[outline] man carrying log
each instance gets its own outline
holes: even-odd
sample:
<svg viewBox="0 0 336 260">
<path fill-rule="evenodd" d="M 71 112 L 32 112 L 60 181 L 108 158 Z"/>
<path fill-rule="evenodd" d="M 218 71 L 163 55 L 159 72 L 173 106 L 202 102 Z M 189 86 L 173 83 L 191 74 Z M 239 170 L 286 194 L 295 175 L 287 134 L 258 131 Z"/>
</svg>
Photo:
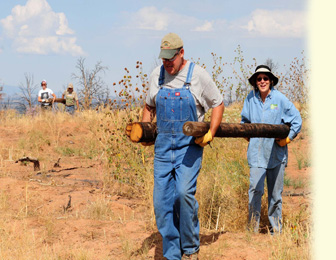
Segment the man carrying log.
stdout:
<svg viewBox="0 0 336 260">
<path fill-rule="evenodd" d="M 163 240 L 163 256 L 170 260 L 191 259 L 197 259 L 200 243 L 199 237 L 198 204 L 195 197 L 197 177 L 200 171 L 203 151 L 203 147 L 212 141 L 221 122 L 224 110 L 223 98 L 211 77 L 203 68 L 189 61 L 184 59 L 184 51 L 182 39 L 176 33 L 168 33 L 161 41 L 161 51 L 159 56 L 164 64 L 155 68 L 150 77 L 149 88 L 143 113 L 142 122 L 151 122 L 157 115 L 157 136 L 155 142 L 154 175 L 154 191 L 153 198 L 157 226 Z M 212 107 L 210 128 L 206 134 L 197 138 L 183 134 L 183 124 L 187 121 L 203 121 L 205 112 Z M 142 143 L 146 146 L 154 143 Z"/>
<path fill-rule="evenodd" d="M 49 110 L 49 112 L 52 108 L 52 105 L 54 102 L 56 98 L 56 96 L 51 89 L 47 88 L 47 84 L 46 80 L 42 80 L 41 85 L 42 89 L 38 92 L 38 102 L 41 102 L 41 108 L 44 110 Z"/>
<path fill-rule="evenodd" d="M 62 95 L 62 99 L 65 99 L 65 111 L 70 114 L 73 115 L 75 112 L 75 103 L 76 105 L 76 110 L 79 111 L 79 102 L 77 94 L 74 90 L 73 84 L 71 83 L 69 83 L 66 91 L 64 91 Z"/>
</svg>

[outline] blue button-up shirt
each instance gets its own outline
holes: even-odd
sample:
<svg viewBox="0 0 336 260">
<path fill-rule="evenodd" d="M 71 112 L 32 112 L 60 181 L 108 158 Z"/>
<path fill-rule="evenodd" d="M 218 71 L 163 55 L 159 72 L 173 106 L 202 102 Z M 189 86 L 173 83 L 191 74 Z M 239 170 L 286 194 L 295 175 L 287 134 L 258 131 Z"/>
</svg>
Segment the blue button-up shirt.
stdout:
<svg viewBox="0 0 336 260">
<path fill-rule="evenodd" d="M 277 124 L 290 124 L 290 131 L 288 136 L 292 141 L 301 130 L 302 122 L 301 116 L 299 112 L 295 107 L 292 102 L 289 101 L 287 97 L 277 90 L 273 88 L 266 98 L 264 103 L 262 102 L 259 91 L 251 91 L 248 95 L 244 102 L 244 105 L 241 114 L 241 123 L 254 123 Z M 287 163 L 288 154 L 288 150 L 287 146 L 281 147 L 276 143 L 274 138 L 251 138 L 248 147 L 247 156 L 249 167 L 259 167 L 269 169 L 273 168 L 284 162 Z"/>
</svg>

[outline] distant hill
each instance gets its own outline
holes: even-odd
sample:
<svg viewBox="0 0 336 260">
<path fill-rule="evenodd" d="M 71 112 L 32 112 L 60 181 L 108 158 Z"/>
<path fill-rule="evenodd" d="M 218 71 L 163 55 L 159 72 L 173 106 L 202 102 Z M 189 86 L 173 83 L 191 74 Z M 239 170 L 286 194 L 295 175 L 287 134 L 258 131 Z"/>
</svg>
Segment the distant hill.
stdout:
<svg viewBox="0 0 336 260">
<path fill-rule="evenodd" d="M 3 87 L 3 91 L 2 91 L 5 95 L 5 97 L 12 96 L 16 93 L 19 93 L 20 91 L 19 87 L 18 86 L 14 86 L 4 85 Z"/>
<path fill-rule="evenodd" d="M 3 96 L 6 98 L 10 97 L 15 98 L 14 95 L 17 94 L 21 93 L 19 86 L 15 86 L 5 85 L 4 84 L 2 93 L 6 94 Z M 57 91 L 53 93 L 55 93 L 57 97 L 61 97 L 63 92 L 64 91 Z M 37 97 L 38 91 L 41 89 L 39 88 L 38 87 L 36 91 L 35 89 L 36 99 Z"/>
</svg>

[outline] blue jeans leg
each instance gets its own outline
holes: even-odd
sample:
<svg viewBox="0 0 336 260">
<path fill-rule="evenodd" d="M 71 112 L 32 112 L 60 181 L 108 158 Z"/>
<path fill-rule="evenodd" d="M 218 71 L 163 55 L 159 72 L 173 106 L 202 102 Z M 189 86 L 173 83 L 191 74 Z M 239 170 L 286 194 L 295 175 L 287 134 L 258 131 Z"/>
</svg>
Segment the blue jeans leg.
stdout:
<svg viewBox="0 0 336 260">
<path fill-rule="evenodd" d="M 75 111 L 75 107 L 73 106 L 66 106 L 65 109 L 65 111 L 72 115 L 73 115 Z"/>
<path fill-rule="evenodd" d="M 198 210 L 199 206 L 195 197 L 197 181 L 201 166 L 202 156 L 202 149 L 197 148 L 189 154 L 187 153 L 184 157 L 183 161 L 176 169 L 176 194 L 175 207 L 180 221 L 179 226 L 181 245 L 182 253 L 189 255 L 199 251 L 200 244 L 199 235 L 199 229 L 200 231 L 198 216 Z M 192 159 L 190 161 L 186 158 Z"/>
<path fill-rule="evenodd" d="M 195 198 L 197 178 L 200 171 L 203 149 L 198 146 L 194 147 L 188 147 L 184 149 L 172 150 L 167 153 L 172 160 L 163 159 L 161 160 L 157 155 L 154 160 L 154 191 L 153 196 L 155 216 L 158 229 L 162 237 L 163 243 L 163 256 L 170 260 L 180 260 L 183 253 L 190 254 L 197 252 L 200 246 L 199 237 L 198 203 Z"/>
<path fill-rule="evenodd" d="M 266 169 L 262 168 L 250 168 L 250 184 L 248 193 L 249 197 L 249 226 L 254 232 L 258 232 L 259 230 L 260 217 L 261 207 L 261 200 L 264 193 L 264 182 L 266 175 Z"/>
<path fill-rule="evenodd" d="M 268 198 L 268 216 L 271 227 L 271 233 L 278 232 L 282 232 L 282 195 L 284 182 L 285 162 L 272 169 L 267 170 L 267 176 Z"/>
<path fill-rule="evenodd" d="M 172 162 L 163 161 L 156 159 L 154 161 L 154 187 L 153 196 L 154 210 L 156 219 L 156 223 L 159 231 L 162 237 L 163 251 L 163 256 L 169 259 L 173 260 L 177 260 L 181 259 L 180 238 L 178 227 L 177 225 L 178 221 L 174 212 L 175 188 L 175 172 L 172 166 Z"/>
</svg>

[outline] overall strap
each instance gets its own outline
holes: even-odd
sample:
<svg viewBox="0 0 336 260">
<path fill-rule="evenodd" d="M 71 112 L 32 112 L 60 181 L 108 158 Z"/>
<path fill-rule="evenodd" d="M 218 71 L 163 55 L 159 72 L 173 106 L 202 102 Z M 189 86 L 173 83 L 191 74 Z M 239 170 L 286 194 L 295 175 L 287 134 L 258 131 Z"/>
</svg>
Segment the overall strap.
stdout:
<svg viewBox="0 0 336 260">
<path fill-rule="evenodd" d="M 163 64 L 160 69 L 160 74 L 158 82 L 158 85 L 161 86 L 164 84 L 165 74 L 165 70 Z"/>
<path fill-rule="evenodd" d="M 195 65 L 195 63 L 191 62 L 189 66 L 189 67 L 186 80 L 184 86 L 190 86 L 193 72 Z"/>
<path fill-rule="evenodd" d="M 195 63 L 191 62 L 189 66 L 189 67 L 186 80 L 184 84 L 185 86 L 189 86 L 191 83 L 192 76 L 195 65 Z M 165 70 L 163 64 L 160 69 L 160 74 L 158 82 L 158 85 L 161 86 L 164 84 L 165 74 Z"/>
</svg>

